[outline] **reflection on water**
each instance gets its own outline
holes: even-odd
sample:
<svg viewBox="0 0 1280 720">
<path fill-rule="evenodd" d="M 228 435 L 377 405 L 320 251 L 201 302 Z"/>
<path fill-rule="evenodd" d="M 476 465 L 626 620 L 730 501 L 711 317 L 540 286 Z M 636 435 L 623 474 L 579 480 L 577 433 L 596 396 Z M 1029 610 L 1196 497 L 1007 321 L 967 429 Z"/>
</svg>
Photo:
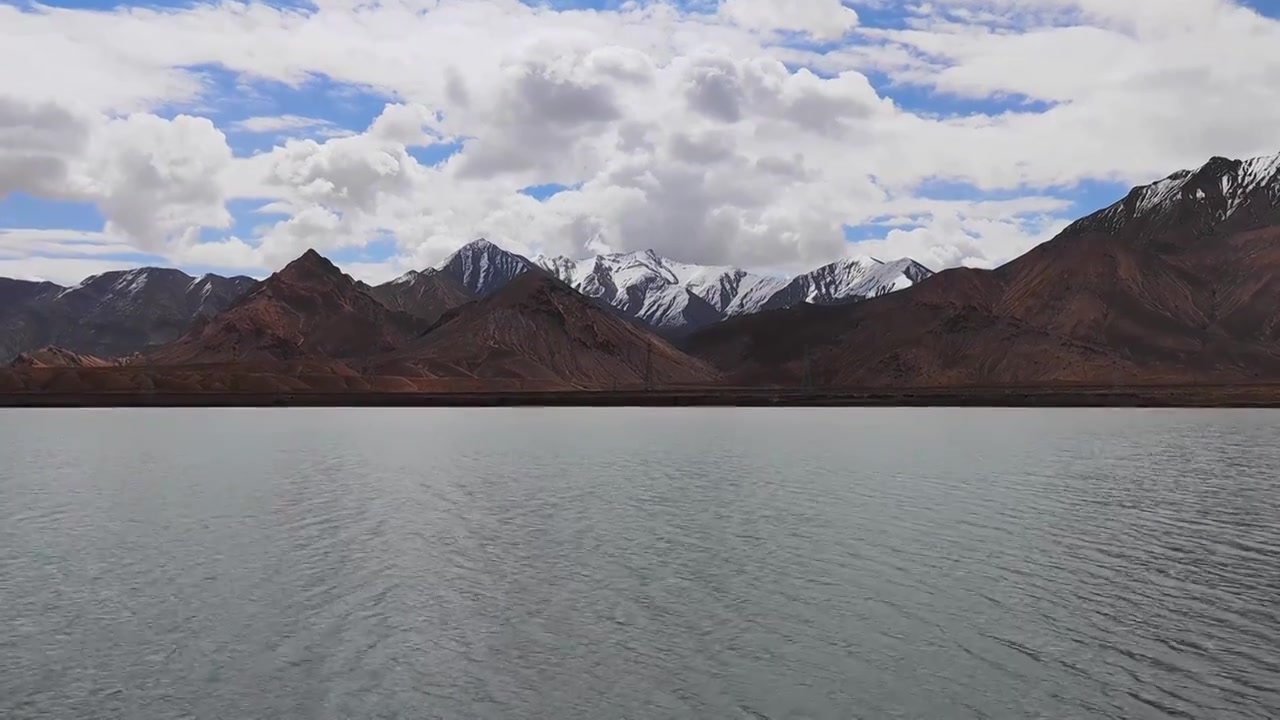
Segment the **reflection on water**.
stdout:
<svg viewBox="0 0 1280 720">
<path fill-rule="evenodd" d="M 1280 415 L 1263 412 L 807 409 L 113 410 L 0 412 L 0 716 L 7 718 L 374 718 L 919 718 L 934 717 L 1263 718 L 1280 716 Z"/>
</svg>

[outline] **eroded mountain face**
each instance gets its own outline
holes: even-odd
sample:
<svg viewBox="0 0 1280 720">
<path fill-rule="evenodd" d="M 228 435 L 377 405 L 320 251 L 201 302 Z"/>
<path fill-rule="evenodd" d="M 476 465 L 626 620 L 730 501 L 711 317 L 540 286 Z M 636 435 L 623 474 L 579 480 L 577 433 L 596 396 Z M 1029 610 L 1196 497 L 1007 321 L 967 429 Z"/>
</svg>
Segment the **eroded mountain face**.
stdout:
<svg viewBox="0 0 1280 720">
<path fill-rule="evenodd" d="M 78 353 L 109 358 L 126 355 L 169 342 L 184 334 L 197 319 L 221 312 L 256 283 L 251 277 L 207 275 L 196 278 L 174 269 L 146 267 L 91 276 L 75 287 L 0 279 L 0 358 L 7 362 L 20 353 L 49 346 L 59 346 Z"/>
</svg>

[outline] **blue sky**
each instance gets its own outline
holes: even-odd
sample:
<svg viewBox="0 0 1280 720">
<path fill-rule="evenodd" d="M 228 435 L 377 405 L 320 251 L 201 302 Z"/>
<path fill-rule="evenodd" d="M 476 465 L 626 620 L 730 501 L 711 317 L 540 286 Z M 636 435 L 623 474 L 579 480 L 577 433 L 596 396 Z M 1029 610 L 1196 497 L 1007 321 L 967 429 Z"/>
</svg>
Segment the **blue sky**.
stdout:
<svg viewBox="0 0 1280 720">
<path fill-rule="evenodd" d="M 991 173 L 1001 190 L 980 191 L 973 182 L 953 178 L 981 171 L 973 169 L 982 159 L 938 155 L 940 160 L 962 168 L 948 173 L 952 180 L 929 175 L 927 166 L 914 171 L 893 194 L 907 193 L 914 209 L 907 220 L 888 210 L 879 212 L 849 203 L 848 218 L 841 221 L 839 208 L 821 208 L 823 221 L 834 221 L 852 251 L 863 245 L 878 255 L 893 250 L 884 240 L 894 229 L 926 231 L 928 247 L 902 244 L 903 252 L 937 252 L 925 263 L 954 262 L 989 264 L 1007 260 L 1011 250 L 985 252 L 980 224 L 985 228 L 1001 218 L 986 218 L 979 224 L 968 209 L 984 201 L 1012 203 L 1029 198 L 1056 198 L 1059 204 L 1052 211 L 1014 210 L 999 231 L 1011 248 L 1024 249 L 1048 229 L 1119 200 L 1137 179 L 1153 180 L 1180 167 L 1173 162 L 1201 157 L 1201 151 L 1167 152 L 1169 159 L 1141 157 L 1141 170 L 1133 170 L 1118 161 L 1058 173 L 1042 168 L 1030 174 L 1039 178 L 1062 176 L 1053 181 L 1011 182 L 1001 179 L 1001 170 L 1023 162 L 1021 155 L 1012 160 L 995 154 L 996 146 L 973 146 L 974 156 L 990 153 Z M 418 102 L 412 95 L 421 84 L 414 76 L 438 76 L 445 68 L 428 65 L 406 65 L 403 77 L 391 81 L 398 89 L 373 90 L 375 82 L 357 83 L 335 81 L 317 69 L 303 81 L 291 83 L 268 79 L 262 73 L 228 70 L 228 64 L 240 60 L 233 58 L 223 61 L 170 65 L 157 58 L 158 67 L 170 67 L 198 80 L 202 87 L 199 97 L 152 102 L 144 111 L 171 121 L 182 113 L 207 118 L 225 137 L 225 143 L 237 159 L 274 156 L 286 142 L 313 142 L 320 146 L 335 138 L 364 134 L 389 103 Z M 461 211 L 446 202 L 436 209 L 434 196 L 423 196 L 422 205 L 435 208 L 407 225 L 415 230 L 396 231 L 405 214 L 404 207 L 413 208 L 413 198 L 396 198 L 400 209 L 384 218 L 366 218 L 363 225 L 365 234 L 360 242 L 335 242 L 329 253 L 336 261 L 381 266 L 386 274 L 437 257 L 442 239 L 418 242 L 408 233 L 457 233 L 457 244 L 470 240 L 469 234 L 494 225 L 507 228 L 512 236 L 518 235 L 523 222 L 537 224 L 541 218 L 520 221 L 521 213 L 535 212 L 504 199 L 503 209 L 493 210 L 487 218 L 438 226 L 431 218 L 457 216 Z M 929 86 L 929 80 L 903 72 L 901 68 L 868 62 L 859 68 L 879 97 L 891 99 L 898 115 L 918 116 L 939 125 L 951 120 L 972 119 L 998 124 L 1013 116 L 1050 116 L 1059 103 L 1035 99 L 1018 92 L 969 93 L 965 98 Z M 52 192 L 34 184 L 29 189 L 19 186 L 0 199 L 0 232 L 20 230 L 101 231 L 109 220 L 105 212 L 121 212 L 119 199 L 78 202 L 66 199 L 86 192 Z M 903 3 L 880 3 L 881 8 L 870 7 L 875 3 L 844 2 L 859 11 L 860 27 L 840 40 L 813 39 L 799 31 L 786 31 L 772 36 L 771 46 L 810 53 L 815 62 L 788 60 L 790 71 L 808 67 L 835 88 L 840 80 L 816 61 L 822 53 L 839 54 L 854 47 L 889 48 L 891 43 L 874 31 L 906 29 L 912 20 Z M 261 211 L 270 198 L 231 194 L 222 203 L 234 219 L 229 227 L 199 227 L 199 242 L 215 244 L 237 237 L 255 248 L 264 230 L 290 219 L 290 211 Z M 550 214 L 582 211 L 572 198 L 589 187 L 597 193 L 605 175 L 587 176 L 576 182 L 561 181 L 573 174 L 561 171 L 545 176 L 558 178 L 555 182 L 528 175 L 528 181 L 511 186 L 502 183 L 485 185 L 483 192 L 503 192 L 537 200 Z M 400 149 L 420 167 L 449 173 L 471 145 L 470 128 L 454 129 L 458 136 L 438 142 L 407 143 Z M 206 262 L 214 256 L 155 249 L 157 244 L 127 239 L 138 251 L 95 254 L 94 262 L 176 264 L 193 271 L 219 268 Z M 778 237 L 794 235 L 788 228 L 805 224 L 804 215 L 782 213 L 776 210 L 739 209 L 745 223 L 760 223 L 762 218 L 783 217 L 786 223 L 777 230 Z M 531 6 L 567 10 L 614 10 L 623 4 L 612 0 L 564 0 L 560 2 L 524 3 Z M 791 267 L 788 257 L 755 251 L 728 252 L 729 260 Z M 831 145 L 829 151 L 810 143 L 806 161 L 826 161 L 825 154 L 867 152 L 856 141 Z M 25 267 L 22 248 L 11 243 L 8 250 L 0 239 L 0 275 L 6 269 L 6 251 L 11 267 Z M 1261 0 L 1236 3 L 1271 18 L 1280 17 L 1280 3 Z M 51 4 L 58 8 L 107 11 L 120 6 L 113 2 L 63 2 Z M 654 223 L 655 243 L 663 240 L 658 234 L 683 231 L 687 225 Z M 371 31 L 362 50 L 378 53 L 383 30 Z M 684 7 L 714 14 L 717 5 L 709 0 L 684 3 Z M 196 4 L 147 3 L 146 8 L 196 9 Z M 820 254 L 833 252 L 829 244 L 796 262 L 814 262 Z M 908 50 L 917 60 L 939 63 L 947 59 Z M 991 71 L 979 56 L 965 72 Z M 57 250 L 44 248 L 42 258 L 51 262 L 60 258 Z M 708 207 L 699 209 L 709 218 L 723 215 L 723 209 Z M 866 190 L 854 177 L 848 191 L 851 196 Z M 538 249 L 548 241 L 535 237 L 522 250 Z M 644 222 L 622 219 L 622 228 L 648 227 Z M 690 252 L 690 260 L 710 259 L 709 251 Z M 941 28 L 935 31 L 939 42 L 956 39 Z M 264 117 L 280 124 L 278 130 L 263 130 Z M 1088 134 L 1064 142 L 1077 142 L 1087 151 Z M 119 56 L 121 50 L 106 48 L 103 60 Z M 654 207 L 654 214 L 678 214 L 682 211 Z M 955 208 L 961 219 L 937 216 L 953 211 L 937 207 Z M 304 198 L 290 200 L 295 212 L 305 205 Z M 1072 161 L 1070 153 L 1057 160 L 1043 159 L 1043 163 Z M 1022 82 L 1016 77 L 993 79 L 993 82 Z M 633 236 L 625 239 L 626 249 L 640 241 Z M 138 82 L 155 82 L 154 74 L 139 77 Z M 355 211 L 337 212 L 343 223 Z M 188 203 L 183 192 L 174 191 L 179 203 Z M 263 262 L 258 271 L 270 270 L 266 260 L 236 262 Z M 157 210 L 162 219 L 179 211 Z M 950 239 L 941 233 L 949 226 L 956 236 Z M 813 7 L 836 0 L 810 0 Z M 1225 140 L 1220 143 L 1225 154 L 1233 145 Z M 763 21 L 788 22 L 766 14 Z M 158 53 L 176 54 L 172 48 L 159 48 Z M 296 63 L 315 62 L 300 54 Z M 1045 155 L 1053 155 L 1058 148 L 1046 146 Z M 870 182 L 879 182 L 877 172 L 869 173 Z M 137 51 L 140 58 L 148 55 L 145 47 Z M 816 198 L 829 188 L 815 188 Z M 1013 32 L 1030 31 L 1015 24 Z M 69 90 L 65 95 L 68 103 L 75 99 Z M 1219 0 L 1193 0 L 1204 5 Z M 554 232 L 538 225 L 538 233 Z M 1106 179 L 1124 175 L 1124 182 Z M 17 4 L 30 12 L 34 5 Z M 112 116 L 113 111 L 105 107 L 100 111 Z M 353 26 L 353 34 L 367 31 Z M 512 242 L 527 242 L 524 238 L 514 237 Z M 600 219 L 606 228 L 611 218 Z M 318 182 L 337 182 L 323 177 Z M 164 17 L 145 22 L 163 22 Z M 475 68 L 462 67 L 464 74 Z M 350 74 L 360 76 L 359 67 Z M 988 132 L 981 141 L 990 142 Z M 482 146 L 490 138 L 479 138 Z M 1211 141 L 1205 147 L 1219 147 Z M 56 101 L 65 96 L 54 93 Z"/>
</svg>

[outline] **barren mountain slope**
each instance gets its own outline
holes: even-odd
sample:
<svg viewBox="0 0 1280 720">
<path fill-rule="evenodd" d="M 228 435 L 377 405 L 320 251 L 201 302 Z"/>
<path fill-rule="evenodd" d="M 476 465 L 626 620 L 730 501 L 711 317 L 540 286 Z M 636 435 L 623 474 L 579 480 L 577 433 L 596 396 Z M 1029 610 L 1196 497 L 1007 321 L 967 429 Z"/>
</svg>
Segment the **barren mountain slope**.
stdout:
<svg viewBox="0 0 1280 720">
<path fill-rule="evenodd" d="M 264 362 L 308 358 L 339 359 L 368 356 L 393 351 L 428 325 L 424 320 L 387 307 L 362 290 L 355 281 L 313 250 L 308 252 L 262 282 L 225 311 L 196 326 L 181 339 L 146 354 L 142 363 L 171 365 L 237 362 Z"/>
<path fill-rule="evenodd" d="M 1280 306 L 1280 157 L 1243 162 L 1215 158 L 1199 170 L 1181 172 L 1152 185 L 1134 189 L 1125 199 L 1073 224 L 1057 237 L 995 271 L 959 269 L 943 272 L 909 289 L 847 307 L 780 310 L 734 320 L 691 337 L 686 348 L 737 378 L 793 385 L 806 376 L 823 385 L 894 385 L 1249 381 L 1280 378 L 1276 307 Z"/>
<path fill-rule="evenodd" d="M 367 292 L 391 309 L 405 312 L 430 322 L 435 322 L 447 311 L 474 300 L 475 296 L 448 274 L 435 269 L 428 269 L 424 271 L 412 271 L 392 281 L 376 286 L 364 286 Z"/>
<path fill-rule="evenodd" d="M 582 387 L 640 386 L 649 378 L 653 385 L 704 384 L 717 381 L 717 373 L 705 364 L 686 355 L 654 335 L 614 315 L 560 281 L 543 273 L 524 274 L 487 299 L 455 309 L 409 348 L 373 362 L 369 370 L 378 374 L 402 374 L 406 366 L 437 376 L 525 379 L 569 384 Z"/>
</svg>

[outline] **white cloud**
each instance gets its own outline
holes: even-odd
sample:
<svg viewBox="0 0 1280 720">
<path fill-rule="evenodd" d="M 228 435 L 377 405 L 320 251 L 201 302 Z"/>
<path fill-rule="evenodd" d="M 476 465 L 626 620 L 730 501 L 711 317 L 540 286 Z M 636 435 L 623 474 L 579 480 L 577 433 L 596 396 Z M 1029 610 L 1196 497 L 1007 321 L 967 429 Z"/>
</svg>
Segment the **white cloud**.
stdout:
<svg viewBox="0 0 1280 720">
<path fill-rule="evenodd" d="M 0 65 L 25 68 L 0 84 L 0 192 L 91 202 L 103 211 L 108 235 L 180 263 L 270 269 L 308 247 L 339 251 L 394 236 L 398 255 L 360 268 L 371 275 L 434 263 L 462 242 L 483 235 L 523 252 L 583 253 L 591 242 L 622 250 L 652 247 L 683 260 L 798 269 L 872 246 L 880 256 L 911 254 L 930 264 L 994 265 L 1026 250 L 1068 221 L 1070 188 L 1083 180 L 1147 181 L 1218 154 L 1244 156 L 1280 151 L 1274 131 L 1280 118 L 1280 24 L 1225 0 L 942 0 L 910 6 L 907 27 L 873 27 L 838 0 L 725 0 L 710 12 L 689 12 L 661 3 L 627 3 L 616 11 L 556 10 L 508 0 L 390 0 L 369 3 L 325 2 L 313 10 L 240 3 L 100 12 L 0 6 Z M 214 123 L 223 102 L 209 76 L 211 66 L 236 73 L 242 87 L 269 80 L 299 86 L 312 77 L 388 98 L 388 108 L 363 127 L 282 112 Z M 917 189 L 932 178 L 1025 195 L 1008 203 L 928 200 Z M 910 218 L 912 226 L 852 248 L 840 228 L 889 216 Z M 922 93 L 958 106 L 1012 96 L 1038 102 L 1005 112 L 937 112 L 921 106 Z M 227 200 L 259 199 L 270 214 L 254 232 L 231 237 Z M 233 156 L 221 129 L 277 135 L 278 146 L 253 156 Z M 438 167 L 418 162 L 417 149 L 457 141 L 463 149 Z M 547 182 L 576 187 L 541 203 L 517 192 Z M 843 46 L 821 54 L 779 39 L 794 33 Z M 872 84 L 871 72 L 887 74 L 891 83 Z M 202 232 L 223 239 L 197 243 Z"/>
<path fill-rule="evenodd" d="M 931 214 L 921 225 L 891 229 L 880 239 L 857 243 L 851 249 L 851 255 L 869 255 L 882 258 L 906 255 L 932 268 L 943 268 L 963 265 L 974 267 L 991 268 L 1049 239 L 1068 224 L 1060 219 L 1045 215 L 990 217 L 975 216 L 958 209 Z"/>
<path fill-rule="evenodd" d="M 858 24 L 857 11 L 843 5 L 840 0 L 791 0 L 785 3 L 774 0 L 723 0 L 719 7 L 719 13 L 732 22 L 746 28 L 758 30 L 773 31 L 777 30 L 802 32 L 818 40 L 834 40 L 842 37 Z"/>
<path fill-rule="evenodd" d="M 299 130 L 315 128 L 328 128 L 333 124 L 327 120 L 290 114 L 274 116 L 257 116 L 243 119 L 232 123 L 232 128 L 253 133 L 277 133 L 290 130 Z"/>
<path fill-rule="evenodd" d="M 135 248 L 125 240 L 99 232 L 32 228 L 0 229 L 0 258 L 19 259 L 31 255 L 62 256 L 102 256 L 134 252 Z"/>
<path fill-rule="evenodd" d="M 0 199 L 18 191 L 69 199 L 77 194 L 71 175 L 71 163 L 84 152 L 89 140 L 89 126 L 83 118 L 53 102 L 34 102 L 16 98 L 0 96 Z"/>
<path fill-rule="evenodd" d="M 143 113 L 107 121 L 95 134 L 87 162 L 88 190 L 107 221 L 105 231 L 133 238 L 141 249 L 151 252 L 163 251 L 170 244 L 184 245 L 194 243 L 202 227 L 225 228 L 233 221 L 225 206 L 224 191 L 219 175 L 229 167 L 233 157 L 224 135 L 208 119 L 179 115 L 171 120 Z"/>
<path fill-rule="evenodd" d="M 158 252 L 171 245 L 193 243 L 201 228 L 223 228 L 232 222 L 225 207 L 222 174 L 234 159 L 223 134 L 208 119 L 182 115 L 169 119 L 142 112 L 116 118 L 53 101 L 30 102 L 0 95 L 0 199 L 16 191 L 47 199 L 95 203 L 106 221 L 105 233 L 128 239 L 143 251 Z"/>
</svg>

